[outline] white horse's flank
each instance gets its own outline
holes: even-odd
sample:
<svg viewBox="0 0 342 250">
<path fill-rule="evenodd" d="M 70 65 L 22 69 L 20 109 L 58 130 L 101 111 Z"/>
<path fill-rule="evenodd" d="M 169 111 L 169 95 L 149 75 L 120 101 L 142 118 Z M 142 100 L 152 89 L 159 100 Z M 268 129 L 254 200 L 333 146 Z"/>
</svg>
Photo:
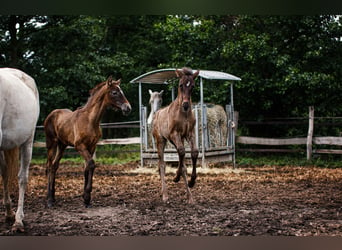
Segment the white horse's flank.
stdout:
<svg viewBox="0 0 342 250">
<path fill-rule="evenodd" d="M 25 73 L 19 70 L 10 68 L 1 68 L 0 71 L 0 171 L 3 179 L 5 212 L 6 220 L 11 220 L 15 217 L 15 221 L 11 230 L 24 230 L 23 220 L 24 216 L 23 208 L 24 204 L 24 198 L 26 187 L 28 182 L 29 166 L 32 156 L 32 148 L 36 123 L 39 115 L 39 94 L 34 79 Z M 11 157 L 17 157 L 17 154 L 10 154 L 19 147 L 21 158 L 20 167 L 18 175 L 19 189 L 18 207 L 16 214 L 12 211 L 10 197 L 8 188 L 9 182 L 8 174 L 13 167 L 9 162 L 17 162 L 17 159 L 11 159 Z"/>
<path fill-rule="evenodd" d="M 150 96 L 150 100 L 149 102 L 151 106 L 151 108 L 149 116 L 147 120 L 147 124 L 150 125 L 152 124 L 153 117 L 156 111 L 157 111 L 161 108 L 162 102 L 162 98 L 163 90 L 162 90 L 159 92 L 152 92 L 150 89 L 149 91 Z"/>
</svg>

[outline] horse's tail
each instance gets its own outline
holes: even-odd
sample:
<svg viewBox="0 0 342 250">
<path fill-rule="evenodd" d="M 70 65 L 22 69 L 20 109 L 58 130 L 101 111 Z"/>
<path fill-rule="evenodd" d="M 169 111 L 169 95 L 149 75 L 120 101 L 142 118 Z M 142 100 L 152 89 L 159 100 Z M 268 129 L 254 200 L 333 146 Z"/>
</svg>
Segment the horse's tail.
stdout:
<svg viewBox="0 0 342 250">
<path fill-rule="evenodd" d="M 56 134 L 55 129 L 53 125 L 54 124 L 55 114 L 56 112 L 52 111 L 47 117 L 44 122 L 44 129 L 46 140 L 46 145 L 47 149 L 51 148 L 54 142 L 55 137 L 56 139 Z"/>
<path fill-rule="evenodd" d="M 50 113 L 44 121 L 44 129 L 46 142 L 47 154 L 47 159 L 45 173 L 47 176 L 48 174 L 49 168 L 48 170 L 50 157 L 49 155 L 52 153 L 54 156 L 56 153 L 56 147 L 52 146 L 55 144 L 56 137 L 56 132 L 53 124 L 56 118 L 55 119 L 57 110 L 56 112 L 56 110 Z M 52 148 L 53 152 L 50 152 L 50 151 Z"/>
<path fill-rule="evenodd" d="M 19 162 L 19 148 L 18 147 L 8 150 L 4 150 L 5 161 L 7 166 L 6 168 L 8 181 L 9 185 L 9 189 L 10 193 L 14 193 L 17 189 L 18 191 L 18 182 Z"/>
</svg>

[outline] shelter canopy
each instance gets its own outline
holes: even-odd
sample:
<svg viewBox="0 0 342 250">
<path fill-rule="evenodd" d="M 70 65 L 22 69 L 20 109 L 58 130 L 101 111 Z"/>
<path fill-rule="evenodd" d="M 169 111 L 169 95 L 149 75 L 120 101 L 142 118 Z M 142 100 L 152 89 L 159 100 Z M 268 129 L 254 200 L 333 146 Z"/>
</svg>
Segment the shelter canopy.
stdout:
<svg viewBox="0 0 342 250">
<path fill-rule="evenodd" d="M 137 77 L 130 81 L 132 83 L 138 83 L 163 84 L 168 84 L 170 79 L 171 80 L 176 79 L 177 77 L 175 73 L 176 68 L 169 68 L 165 69 L 160 69 L 148 72 Z M 240 78 L 230 74 L 224 72 L 207 70 L 200 70 L 199 76 L 205 79 L 218 80 L 230 80 L 237 81 L 241 80 Z M 193 70 L 194 73 L 197 70 Z"/>
</svg>

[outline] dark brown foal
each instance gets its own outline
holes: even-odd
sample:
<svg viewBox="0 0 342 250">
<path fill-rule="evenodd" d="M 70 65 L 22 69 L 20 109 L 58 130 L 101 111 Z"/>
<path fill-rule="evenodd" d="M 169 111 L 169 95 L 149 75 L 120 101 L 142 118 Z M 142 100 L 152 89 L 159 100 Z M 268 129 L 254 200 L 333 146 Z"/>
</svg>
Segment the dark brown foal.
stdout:
<svg viewBox="0 0 342 250">
<path fill-rule="evenodd" d="M 83 199 L 86 206 L 90 206 L 92 187 L 92 180 L 95 167 L 95 163 L 93 159 L 93 155 L 98 141 L 101 136 L 100 123 L 101 118 L 106 108 L 110 107 L 121 110 L 126 116 L 131 112 L 131 107 L 120 87 L 120 80 L 115 81 L 110 77 L 106 81 L 99 84 L 90 91 L 90 96 L 85 106 L 73 111 L 66 109 L 57 109 L 51 112 L 44 121 L 44 128 L 46 136 L 47 158 L 48 192 L 47 198 L 49 207 L 53 206 L 55 201 L 55 178 L 59 163 L 64 151 L 67 146 L 73 146 L 85 160 L 84 179 L 85 177 Z"/>
</svg>

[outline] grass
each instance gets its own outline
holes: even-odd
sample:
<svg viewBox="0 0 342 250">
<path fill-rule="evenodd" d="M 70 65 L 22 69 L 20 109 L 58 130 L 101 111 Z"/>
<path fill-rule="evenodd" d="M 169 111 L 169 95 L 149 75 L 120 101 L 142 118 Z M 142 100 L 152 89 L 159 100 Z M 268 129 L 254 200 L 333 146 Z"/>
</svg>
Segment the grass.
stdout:
<svg viewBox="0 0 342 250">
<path fill-rule="evenodd" d="M 101 164 L 123 164 L 140 160 L 140 145 L 105 145 L 97 147 L 96 156 L 96 163 Z M 67 149 L 63 157 L 59 163 L 65 163 L 84 164 L 84 159 L 73 149 Z M 37 149 L 35 148 L 33 153 L 32 164 L 46 164 L 46 150 L 41 148 Z"/>
<path fill-rule="evenodd" d="M 238 152 L 236 155 L 236 162 L 238 166 L 242 166 L 246 165 L 255 166 L 274 165 L 281 166 L 287 166 L 291 165 L 296 166 L 311 166 L 333 168 L 337 168 L 342 167 L 342 156 L 338 155 L 314 155 L 312 160 L 308 161 L 305 154 L 297 153 L 289 153 L 285 154 L 281 153 L 262 153 Z"/>
<path fill-rule="evenodd" d="M 305 153 L 262 153 L 240 152 L 236 152 L 236 160 L 237 166 L 263 166 L 267 165 L 282 166 L 287 166 L 291 165 L 296 166 L 312 166 L 332 168 L 337 168 L 342 167 L 342 155 L 320 155 L 316 154 L 311 161 L 307 161 Z M 140 160 L 140 145 L 133 144 L 131 145 L 110 145 L 98 146 L 96 154 L 96 162 L 99 164 L 124 164 L 130 162 L 135 162 Z M 66 154 L 62 157 L 61 163 L 83 164 L 84 160 L 74 149 L 68 149 Z M 32 164 L 46 164 L 46 150 L 41 148 L 35 148 L 33 157 Z"/>
</svg>

